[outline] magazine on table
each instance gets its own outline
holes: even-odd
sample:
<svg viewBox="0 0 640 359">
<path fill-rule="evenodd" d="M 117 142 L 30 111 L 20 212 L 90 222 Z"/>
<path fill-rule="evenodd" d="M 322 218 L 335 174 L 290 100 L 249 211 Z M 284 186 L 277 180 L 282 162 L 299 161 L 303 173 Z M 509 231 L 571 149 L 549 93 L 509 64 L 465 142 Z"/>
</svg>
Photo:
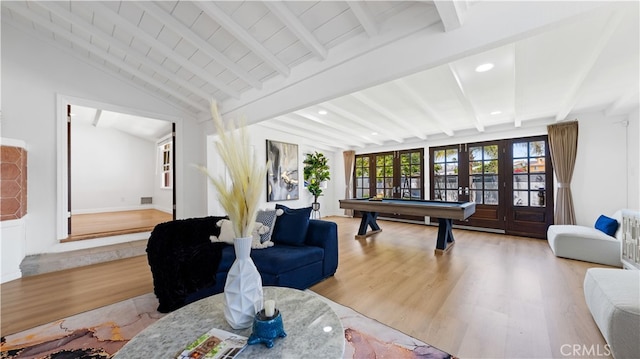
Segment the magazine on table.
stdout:
<svg viewBox="0 0 640 359">
<path fill-rule="evenodd" d="M 202 358 L 213 359 L 230 359 L 235 357 L 246 347 L 248 338 L 244 336 L 239 335 L 220 329 L 212 328 L 187 346 L 175 359 L 198 359 Z"/>
</svg>

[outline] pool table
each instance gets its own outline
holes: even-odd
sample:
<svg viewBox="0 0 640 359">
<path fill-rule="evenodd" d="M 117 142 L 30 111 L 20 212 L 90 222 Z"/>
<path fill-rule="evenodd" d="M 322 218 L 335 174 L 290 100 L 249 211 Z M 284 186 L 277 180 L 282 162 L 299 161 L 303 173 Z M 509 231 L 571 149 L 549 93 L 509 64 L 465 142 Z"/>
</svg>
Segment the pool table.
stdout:
<svg viewBox="0 0 640 359">
<path fill-rule="evenodd" d="M 356 239 L 360 239 L 382 231 L 376 222 L 378 213 L 392 213 L 408 215 L 437 217 L 439 220 L 438 234 L 436 246 L 436 253 L 442 253 L 448 250 L 454 242 L 452 230 L 452 224 L 453 220 L 464 220 L 475 213 L 475 202 L 452 202 L 421 200 L 389 199 L 345 199 L 339 200 L 340 208 L 357 210 L 362 212 L 362 218 Z M 367 227 L 371 227 L 371 231 L 367 232 Z"/>
</svg>

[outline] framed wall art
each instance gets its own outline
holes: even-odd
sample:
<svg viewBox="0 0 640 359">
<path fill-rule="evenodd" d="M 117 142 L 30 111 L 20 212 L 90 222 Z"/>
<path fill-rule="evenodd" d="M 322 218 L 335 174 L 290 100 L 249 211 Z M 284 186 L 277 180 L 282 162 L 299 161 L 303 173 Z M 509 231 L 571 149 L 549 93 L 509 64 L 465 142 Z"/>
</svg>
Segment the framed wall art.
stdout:
<svg viewBox="0 0 640 359">
<path fill-rule="evenodd" d="M 267 202 L 275 201 L 294 200 L 299 199 L 298 153 L 298 145 L 275 141 L 270 140 L 266 140 L 267 160 L 270 165 L 267 170 Z"/>
</svg>

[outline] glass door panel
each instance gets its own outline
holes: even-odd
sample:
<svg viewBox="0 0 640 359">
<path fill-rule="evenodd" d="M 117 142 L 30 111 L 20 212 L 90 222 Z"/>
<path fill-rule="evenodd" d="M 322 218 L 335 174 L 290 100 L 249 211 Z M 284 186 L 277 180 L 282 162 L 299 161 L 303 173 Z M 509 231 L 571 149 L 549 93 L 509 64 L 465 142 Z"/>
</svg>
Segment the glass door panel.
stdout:
<svg viewBox="0 0 640 359">
<path fill-rule="evenodd" d="M 547 136 L 534 137 L 519 139 L 513 139 L 509 141 L 509 153 L 511 157 L 509 161 L 512 165 L 510 172 L 510 178 L 507 184 L 507 190 L 512 199 L 507 207 L 506 224 L 507 233 L 517 234 L 545 238 L 547 229 L 553 219 L 553 193 L 546 190 L 553 187 L 553 171 L 551 167 L 550 156 L 547 150 Z"/>
</svg>

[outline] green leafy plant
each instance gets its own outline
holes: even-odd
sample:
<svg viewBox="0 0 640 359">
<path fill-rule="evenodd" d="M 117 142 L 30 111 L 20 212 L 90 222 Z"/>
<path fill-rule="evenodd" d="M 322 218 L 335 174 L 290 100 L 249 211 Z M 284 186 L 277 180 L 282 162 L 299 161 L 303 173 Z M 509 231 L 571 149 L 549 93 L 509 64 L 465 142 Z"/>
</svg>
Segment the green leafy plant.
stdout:
<svg viewBox="0 0 640 359">
<path fill-rule="evenodd" d="M 330 173 L 328 164 L 328 160 L 323 154 L 316 151 L 312 154 L 307 154 L 305 160 L 303 161 L 304 167 L 304 180 L 310 193 L 314 196 L 314 203 L 317 203 L 318 197 L 322 195 L 323 190 L 322 186 L 322 182 L 330 180 Z"/>
</svg>

